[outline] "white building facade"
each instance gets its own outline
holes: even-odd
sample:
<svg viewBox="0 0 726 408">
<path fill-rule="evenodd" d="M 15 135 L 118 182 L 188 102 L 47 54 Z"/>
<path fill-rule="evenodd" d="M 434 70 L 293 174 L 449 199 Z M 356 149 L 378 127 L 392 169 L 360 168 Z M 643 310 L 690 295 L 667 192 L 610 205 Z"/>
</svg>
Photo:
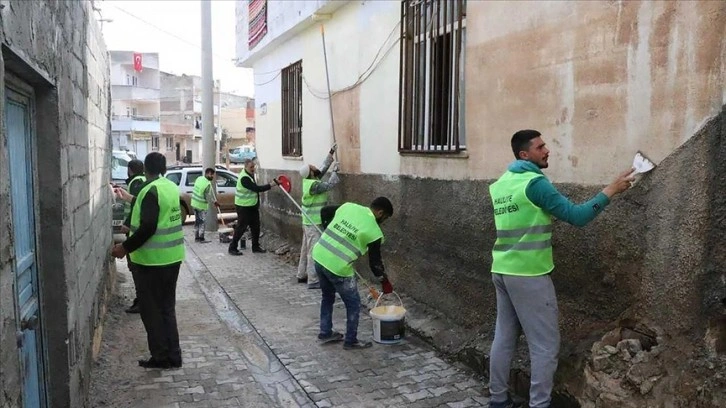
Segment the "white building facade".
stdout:
<svg viewBox="0 0 726 408">
<path fill-rule="evenodd" d="M 158 53 L 138 53 L 131 51 L 110 51 L 111 69 L 112 117 L 112 133 L 113 149 L 118 150 L 128 150 L 135 153 L 142 161 L 148 152 L 164 150 L 165 146 L 160 146 L 160 82 L 159 59 Z M 140 56 L 141 61 L 134 61 Z"/>
</svg>

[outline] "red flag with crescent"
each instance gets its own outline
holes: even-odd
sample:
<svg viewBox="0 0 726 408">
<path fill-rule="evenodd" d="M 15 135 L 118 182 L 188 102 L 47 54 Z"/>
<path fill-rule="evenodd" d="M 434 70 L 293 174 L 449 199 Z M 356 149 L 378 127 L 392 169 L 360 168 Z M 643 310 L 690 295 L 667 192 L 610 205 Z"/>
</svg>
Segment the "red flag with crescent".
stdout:
<svg viewBox="0 0 726 408">
<path fill-rule="evenodd" d="M 134 53 L 133 56 L 134 66 L 134 70 L 138 72 L 142 72 L 142 54 L 140 53 Z"/>
</svg>

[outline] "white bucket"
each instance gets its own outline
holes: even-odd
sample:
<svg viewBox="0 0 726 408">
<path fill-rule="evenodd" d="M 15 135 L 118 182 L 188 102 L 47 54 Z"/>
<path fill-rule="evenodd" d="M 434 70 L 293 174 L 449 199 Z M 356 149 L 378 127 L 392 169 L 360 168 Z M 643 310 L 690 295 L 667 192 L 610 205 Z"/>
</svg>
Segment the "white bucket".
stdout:
<svg viewBox="0 0 726 408">
<path fill-rule="evenodd" d="M 373 340 L 378 343 L 385 344 L 396 344 L 402 341 L 405 336 L 405 318 L 406 310 L 403 306 L 400 298 L 394 291 L 393 293 L 398 299 L 400 306 L 379 306 L 378 304 L 385 295 L 379 296 L 374 307 L 370 310 L 369 314 L 373 320 Z"/>
</svg>

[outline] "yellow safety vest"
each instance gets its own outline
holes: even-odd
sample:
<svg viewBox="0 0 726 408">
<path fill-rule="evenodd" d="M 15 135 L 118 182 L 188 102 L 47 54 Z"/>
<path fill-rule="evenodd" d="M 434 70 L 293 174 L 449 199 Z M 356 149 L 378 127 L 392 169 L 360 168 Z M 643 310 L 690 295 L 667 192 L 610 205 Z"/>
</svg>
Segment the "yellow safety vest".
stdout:
<svg viewBox="0 0 726 408">
<path fill-rule="evenodd" d="M 554 269 L 551 240 L 552 236 L 552 219 L 550 215 L 530 201 L 526 195 L 526 188 L 531 180 L 544 176 L 534 172 L 515 173 L 508 171 L 489 187 L 494 210 L 494 219 L 497 232 L 497 238 L 492 250 L 493 259 L 491 272 L 501 274 L 523 276 L 537 276 L 547 274 Z"/>
<path fill-rule="evenodd" d="M 334 274 L 343 277 L 349 277 L 354 275 L 353 263 L 360 257 L 367 253 L 369 244 L 383 238 L 383 234 L 370 208 L 353 203 L 345 203 L 337 209 L 334 217 L 313 249 L 312 256 L 314 260 Z"/>
<path fill-rule="evenodd" d="M 159 178 L 147 184 L 141 191 L 136 199 L 131 219 L 131 231 L 132 235 L 139 228 L 141 219 L 141 206 L 146 194 L 155 187 L 159 210 L 156 232 L 141 247 L 130 253 L 130 260 L 137 264 L 147 266 L 161 266 L 173 264 L 184 260 L 185 254 L 178 186 L 171 181 L 163 177 Z"/>
</svg>

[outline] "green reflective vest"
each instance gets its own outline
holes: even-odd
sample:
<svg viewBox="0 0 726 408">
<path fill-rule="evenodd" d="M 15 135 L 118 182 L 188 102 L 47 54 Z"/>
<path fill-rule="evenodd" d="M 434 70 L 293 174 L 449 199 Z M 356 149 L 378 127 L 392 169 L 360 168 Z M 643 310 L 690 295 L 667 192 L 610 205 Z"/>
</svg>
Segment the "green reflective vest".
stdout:
<svg viewBox="0 0 726 408">
<path fill-rule="evenodd" d="M 205 193 L 207 188 L 210 187 L 211 189 L 211 182 L 203 175 L 196 178 L 193 189 L 192 193 L 191 202 L 192 207 L 199 210 L 207 210 L 209 205 L 207 201 Z"/>
<path fill-rule="evenodd" d="M 345 203 L 337 209 L 335 216 L 326 229 L 317 243 L 313 248 L 312 259 L 337 276 L 349 277 L 354 275 L 353 263 L 360 257 L 367 253 L 369 244 L 383 238 L 383 234 L 370 208 L 353 203 Z"/>
<path fill-rule="evenodd" d="M 543 175 L 533 172 L 515 173 L 509 171 L 489 187 L 494 209 L 494 219 L 497 232 L 497 237 L 492 252 L 493 256 L 492 269 L 493 273 L 522 276 L 535 276 L 547 274 L 554 269 L 551 240 L 552 234 L 552 221 L 551 216 L 531 202 L 527 197 L 525 191 L 530 181 Z"/>
<path fill-rule="evenodd" d="M 320 225 L 322 222 L 320 213 L 322 208 L 327 202 L 328 196 L 328 192 L 324 192 L 319 194 L 311 194 L 310 191 L 315 183 L 319 182 L 319 180 L 311 179 L 303 179 L 302 188 L 303 193 L 302 198 L 302 209 L 309 215 L 306 218 L 303 214 L 302 219 L 303 225 Z M 308 217 L 312 220 L 312 224 L 308 219 Z"/>
<path fill-rule="evenodd" d="M 254 179 L 245 171 L 243 169 L 238 178 L 236 187 L 235 198 L 235 205 L 243 207 L 250 207 L 255 206 L 258 202 L 258 194 L 255 192 L 244 187 L 241 182 L 244 177 L 249 178 L 254 184 Z"/>
<path fill-rule="evenodd" d="M 140 175 L 133 177 L 130 181 L 127 187 L 128 187 L 128 192 L 133 195 L 132 191 L 134 188 L 136 183 L 140 183 L 143 184 L 146 180 L 144 176 Z M 125 202 L 124 205 L 124 218 L 128 218 L 128 217 L 131 212 L 131 203 L 129 202 Z"/>
<path fill-rule="evenodd" d="M 155 186 L 159 209 L 159 213 L 156 232 L 141 247 L 130 253 L 130 260 L 137 264 L 147 266 L 161 266 L 173 264 L 184 260 L 185 254 L 178 186 L 164 177 L 160 177 L 145 186 L 141 191 L 136 199 L 132 213 L 130 229 L 132 234 L 139 228 L 141 217 L 141 204 L 151 188 Z"/>
</svg>

